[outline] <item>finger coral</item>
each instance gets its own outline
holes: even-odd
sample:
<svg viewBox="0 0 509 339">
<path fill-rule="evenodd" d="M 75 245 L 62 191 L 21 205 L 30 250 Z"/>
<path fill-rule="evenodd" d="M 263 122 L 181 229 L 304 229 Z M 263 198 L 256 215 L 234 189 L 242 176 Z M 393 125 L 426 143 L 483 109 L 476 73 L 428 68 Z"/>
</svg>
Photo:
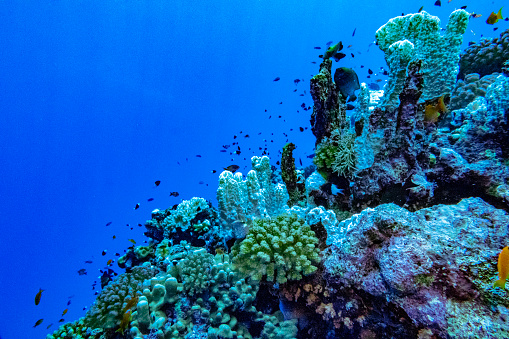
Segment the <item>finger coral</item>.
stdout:
<svg viewBox="0 0 509 339">
<path fill-rule="evenodd" d="M 318 240 L 314 233 L 304 220 L 299 218 L 295 215 L 282 214 L 274 218 L 255 219 L 245 239 L 233 247 L 232 251 L 233 263 L 242 273 L 249 274 L 254 280 L 260 280 L 266 275 L 268 281 L 275 281 L 279 283 L 284 283 L 288 280 L 297 280 L 316 271 L 316 267 L 312 264 L 319 261 L 319 251 L 317 247 Z"/>
</svg>

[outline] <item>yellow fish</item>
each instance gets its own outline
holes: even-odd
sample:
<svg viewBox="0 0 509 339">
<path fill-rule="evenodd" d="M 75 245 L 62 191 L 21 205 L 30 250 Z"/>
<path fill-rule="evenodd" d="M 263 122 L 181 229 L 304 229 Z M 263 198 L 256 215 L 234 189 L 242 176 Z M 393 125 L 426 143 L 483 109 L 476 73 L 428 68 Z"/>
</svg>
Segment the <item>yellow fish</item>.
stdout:
<svg viewBox="0 0 509 339">
<path fill-rule="evenodd" d="M 41 297 L 42 293 L 45 290 L 41 289 L 40 289 L 38 293 L 36 294 L 35 299 L 35 305 L 38 305 L 40 302 Z"/>
<path fill-rule="evenodd" d="M 425 113 L 424 120 L 427 122 L 433 122 L 433 123 L 437 122 L 438 118 L 440 115 L 440 113 L 446 113 L 448 110 L 444 102 L 444 95 L 442 95 L 438 100 L 438 101 L 432 104 L 427 104 L 425 107 Z"/>
<path fill-rule="evenodd" d="M 503 248 L 503 249 L 500 253 L 498 259 L 498 273 L 499 279 L 495 282 L 493 286 L 494 288 L 499 287 L 500 287 L 505 290 L 505 286 L 506 280 L 509 274 L 509 246 L 507 246 Z"/>
<path fill-rule="evenodd" d="M 497 12 L 499 13 L 492 12 L 487 19 L 486 23 L 492 25 L 496 23 L 500 19 L 504 19 L 502 18 L 502 14 L 501 12 L 502 8 Z"/>
</svg>

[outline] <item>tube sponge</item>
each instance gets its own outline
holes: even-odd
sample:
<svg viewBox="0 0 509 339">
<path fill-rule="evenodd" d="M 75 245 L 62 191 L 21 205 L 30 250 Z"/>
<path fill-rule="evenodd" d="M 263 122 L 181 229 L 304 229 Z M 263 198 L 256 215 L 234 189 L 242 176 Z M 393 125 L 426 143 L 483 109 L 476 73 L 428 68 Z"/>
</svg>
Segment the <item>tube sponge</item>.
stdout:
<svg viewBox="0 0 509 339">
<path fill-rule="evenodd" d="M 299 280 L 304 275 L 308 275 L 315 272 L 317 268 L 312 264 L 319 261 L 319 251 L 317 247 L 318 240 L 314 233 L 304 220 L 294 215 L 283 214 L 273 218 L 255 219 L 245 239 L 232 248 L 232 256 L 234 265 L 241 273 L 250 275 L 255 280 L 260 280 L 266 275 L 268 281 L 275 281 L 279 283 L 284 283 L 288 280 Z"/>
</svg>

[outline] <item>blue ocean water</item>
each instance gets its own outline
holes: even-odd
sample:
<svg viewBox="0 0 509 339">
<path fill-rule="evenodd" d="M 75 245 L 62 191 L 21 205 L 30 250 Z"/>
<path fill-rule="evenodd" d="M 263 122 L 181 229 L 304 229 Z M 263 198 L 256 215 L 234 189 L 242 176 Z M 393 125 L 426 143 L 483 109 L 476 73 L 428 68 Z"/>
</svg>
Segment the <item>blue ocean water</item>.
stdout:
<svg viewBox="0 0 509 339">
<path fill-rule="evenodd" d="M 155 208 L 164 209 L 197 195 L 216 203 L 218 177 L 224 167 L 237 163 L 244 174 L 250 169 L 250 156 L 268 153 L 274 166 L 287 139 L 297 145 L 295 157 L 310 165 L 315 140 L 309 127 L 310 112 L 301 108 L 313 105 L 309 92 L 309 80 L 317 71 L 327 41 L 343 41 L 347 56 L 337 64 L 356 69 L 361 82 L 370 83 L 368 68 L 378 74 L 381 67 L 386 67 L 383 53 L 373 44 L 375 31 L 394 16 L 418 12 L 419 7 L 441 18 L 443 28 L 451 11 L 462 6 L 484 16 L 470 21 L 463 44 L 485 37 L 496 37 L 509 26 L 508 22 L 500 21 L 496 32 L 484 22 L 492 11 L 498 11 L 505 1 L 442 1 L 442 7 L 434 6 L 434 1 L 215 1 L 143 1 L 139 0 L 85 1 L 42 0 L 38 1 L 0 1 L 0 195 L 1 199 L 0 278 L 0 337 L 4 339 L 18 338 L 44 338 L 46 334 L 57 329 L 61 318 L 68 322 L 82 317 L 95 298 L 92 285 L 108 262 L 132 244 L 127 240 L 145 241 L 143 225 Z M 40 304 L 34 305 L 34 298 L 39 289 L 44 289 Z M 43 323 L 34 329 L 33 324 L 42 317 Z M 239 142 L 224 152 L 219 152 L 233 142 Z M 79 269 L 86 269 L 87 275 L 78 275 Z M 169 196 L 170 192 L 179 192 L 179 197 Z M 240 148 L 240 154 L 229 154 Z"/>
</svg>

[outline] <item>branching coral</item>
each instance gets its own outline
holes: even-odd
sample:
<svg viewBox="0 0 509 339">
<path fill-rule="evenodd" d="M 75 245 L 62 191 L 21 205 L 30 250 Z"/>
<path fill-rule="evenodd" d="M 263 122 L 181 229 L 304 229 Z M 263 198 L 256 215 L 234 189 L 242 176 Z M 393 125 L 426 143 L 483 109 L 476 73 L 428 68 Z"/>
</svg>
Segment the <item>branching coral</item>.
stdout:
<svg viewBox="0 0 509 339">
<path fill-rule="evenodd" d="M 153 273 L 148 267 L 134 267 L 131 273 L 125 273 L 121 275 L 115 280 L 106 286 L 99 295 L 96 301 L 85 317 L 84 322 L 87 326 L 108 329 L 118 327 L 123 315 L 123 310 L 129 301 L 136 296 L 142 289 L 142 285 L 143 281 L 151 277 Z"/>
<path fill-rule="evenodd" d="M 248 172 L 246 180 L 243 180 L 242 173 L 238 172 L 234 174 L 229 171 L 223 171 L 219 177 L 219 186 L 217 192 L 217 198 L 219 205 L 222 220 L 225 225 L 231 225 L 236 221 L 247 222 L 256 217 L 260 218 L 272 216 L 282 213 L 287 209 L 288 194 L 285 185 L 281 183 L 277 184 L 272 184 L 271 179 L 272 173 L 270 163 L 270 159 L 266 156 L 260 158 L 255 156 L 251 158 L 252 164 L 252 170 Z"/>
<path fill-rule="evenodd" d="M 250 275 L 253 279 L 260 280 L 266 275 L 268 281 L 275 281 L 282 284 L 288 280 L 296 280 L 301 279 L 303 275 L 308 275 L 316 271 L 316 267 L 312 264 L 319 261 L 317 245 L 318 241 L 314 233 L 306 223 L 295 215 L 282 214 L 274 218 L 255 219 L 245 239 L 233 247 L 232 256 L 234 264 L 242 273 Z"/>
</svg>

